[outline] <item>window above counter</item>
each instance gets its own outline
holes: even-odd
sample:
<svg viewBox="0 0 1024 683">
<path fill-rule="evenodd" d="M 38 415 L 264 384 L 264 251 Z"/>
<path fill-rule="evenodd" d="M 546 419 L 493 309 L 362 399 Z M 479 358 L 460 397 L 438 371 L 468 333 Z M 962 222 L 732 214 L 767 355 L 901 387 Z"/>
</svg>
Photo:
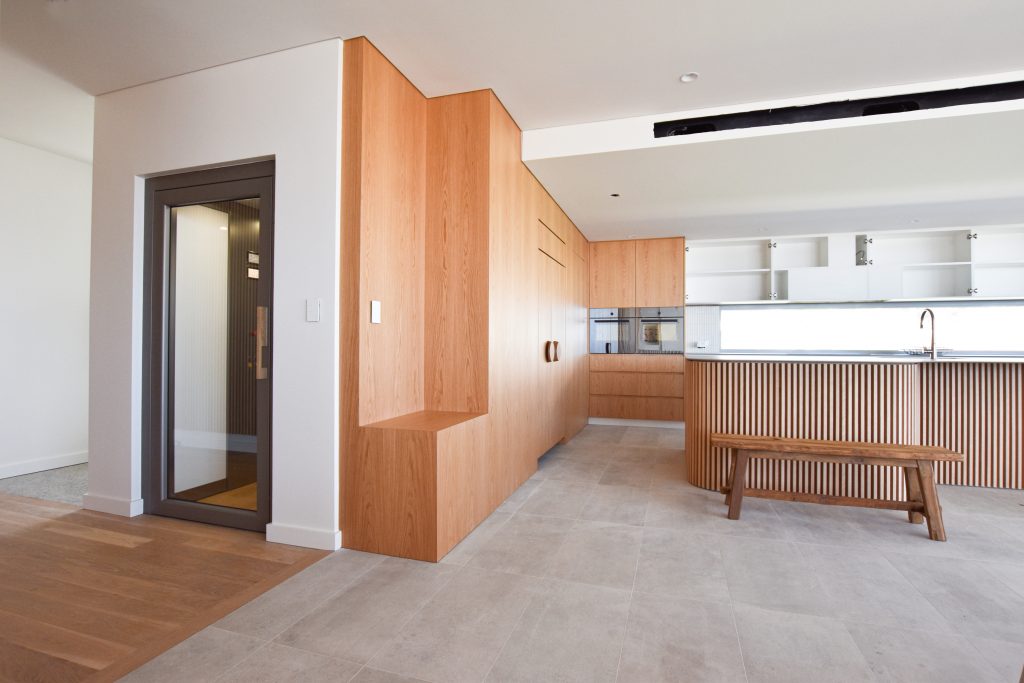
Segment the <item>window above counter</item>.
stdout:
<svg viewBox="0 0 1024 683">
<path fill-rule="evenodd" d="M 686 304 L 823 302 L 1024 298 L 1024 225 L 1004 225 L 906 231 L 795 236 L 773 238 L 688 241 L 686 249 Z"/>
<path fill-rule="evenodd" d="M 745 305 L 723 306 L 718 310 L 719 338 L 715 349 L 699 349 L 699 339 L 688 344 L 687 352 L 699 354 L 703 352 L 757 356 L 838 355 L 909 357 L 926 355 L 931 347 L 932 323 L 939 357 L 970 357 L 995 358 L 1024 356 L 1024 301 L 1003 302 L 963 301 L 959 302 L 935 302 L 928 305 L 934 314 L 934 323 L 926 316 L 922 322 L 924 305 L 906 302 L 863 304 L 792 304 L 784 306 L 761 306 Z"/>
</svg>

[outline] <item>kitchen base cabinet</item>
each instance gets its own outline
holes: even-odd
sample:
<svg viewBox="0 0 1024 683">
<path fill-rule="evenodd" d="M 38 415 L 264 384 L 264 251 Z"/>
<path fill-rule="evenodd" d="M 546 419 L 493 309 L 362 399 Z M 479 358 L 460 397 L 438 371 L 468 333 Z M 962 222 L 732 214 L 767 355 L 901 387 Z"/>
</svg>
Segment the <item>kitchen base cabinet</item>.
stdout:
<svg viewBox="0 0 1024 683">
<path fill-rule="evenodd" d="M 590 413 L 592 417 L 647 420 L 682 421 L 685 395 L 685 358 L 680 355 L 611 354 L 591 356 L 590 389 Z"/>
<path fill-rule="evenodd" d="M 628 396 L 600 396 L 592 394 L 590 399 L 591 417 L 646 420 L 683 421 L 684 398 Z"/>
</svg>

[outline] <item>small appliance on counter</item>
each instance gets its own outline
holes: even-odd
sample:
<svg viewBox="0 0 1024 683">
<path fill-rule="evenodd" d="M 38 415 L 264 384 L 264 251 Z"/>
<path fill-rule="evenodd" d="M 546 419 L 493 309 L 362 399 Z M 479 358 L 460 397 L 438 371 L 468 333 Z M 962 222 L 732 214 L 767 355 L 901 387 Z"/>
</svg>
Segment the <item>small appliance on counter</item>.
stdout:
<svg viewBox="0 0 1024 683">
<path fill-rule="evenodd" d="M 683 331 L 684 307 L 653 307 L 649 308 L 612 308 L 590 309 L 590 353 L 595 354 L 684 354 Z"/>
</svg>

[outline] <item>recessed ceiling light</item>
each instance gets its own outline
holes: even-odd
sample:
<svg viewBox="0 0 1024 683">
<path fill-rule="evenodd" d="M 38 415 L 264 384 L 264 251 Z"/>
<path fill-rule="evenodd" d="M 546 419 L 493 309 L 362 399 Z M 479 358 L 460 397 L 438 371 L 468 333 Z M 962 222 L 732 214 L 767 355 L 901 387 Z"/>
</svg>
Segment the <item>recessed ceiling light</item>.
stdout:
<svg viewBox="0 0 1024 683">
<path fill-rule="evenodd" d="M 690 83 L 696 81 L 699 77 L 699 73 L 695 72 L 686 72 L 680 76 L 680 81 L 684 83 Z"/>
<path fill-rule="evenodd" d="M 620 194 L 618 193 L 611 193 L 610 196 L 613 197 L 620 197 Z"/>
</svg>

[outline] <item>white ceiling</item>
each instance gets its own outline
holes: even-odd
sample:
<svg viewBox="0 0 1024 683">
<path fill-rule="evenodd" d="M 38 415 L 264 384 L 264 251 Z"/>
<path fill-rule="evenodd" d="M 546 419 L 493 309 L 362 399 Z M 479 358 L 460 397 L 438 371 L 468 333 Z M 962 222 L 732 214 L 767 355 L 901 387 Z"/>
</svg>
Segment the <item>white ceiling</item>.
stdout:
<svg viewBox="0 0 1024 683">
<path fill-rule="evenodd" d="M 444 0 L 3 0 L 0 38 L 88 92 L 96 94 L 332 37 L 368 36 L 427 96 L 492 87 L 523 129 L 960 77 L 1024 69 L 1024 1 L 1012 0 L 862 0 L 841 2 L 816 0 L 633 0 L 629 2 L 582 0 Z M 702 73 L 699 81 L 683 86 L 677 77 L 688 70 Z"/>
<path fill-rule="evenodd" d="M 46 68 L 50 86 L 65 80 L 93 95 L 333 37 L 367 36 L 428 96 L 492 87 L 528 136 L 550 148 L 576 142 L 560 126 L 657 114 L 719 108 L 755 108 L 757 103 L 892 86 L 897 90 L 925 82 L 973 78 L 1024 70 L 1024 2 L 1017 0 L 861 0 L 845 2 L 814 0 L 635 0 L 628 2 L 581 0 L 0 0 L 0 41 Z M 1005 112 L 979 115 L 677 144 L 654 144 L 648 124 L 633 127 L 635 143 L 618 151 L 525 156 L 540 180 L 591 239 L 680 234 L 697 237 L 997 222 L 1024 222 L 1024 113 Z M 0 70 L 0 111 L 20 108 L 17 94 L 28 86 Z M 39 121 L 50 122 L 81 106 L 82 99 L 49 100 Z M 52 143 L 81 156 L 85 137 Z M 699 81 L 684 85 L 677 78 L 685 71 L 700 71 Z M 18 114 L 30 138 L 32 117 Z"/>
<path fill-rule="evenodd" d="M 1024 111 L 1016 110 L 907 121 L 892 117 L 890 122 L 727 139 L 672 138 L 663 146 L 525 160 L 526 164 L 591 240 L 682 235 L 698 238 L 889 229 L 988 223 L 1024 223 Z"/>
</svg>

